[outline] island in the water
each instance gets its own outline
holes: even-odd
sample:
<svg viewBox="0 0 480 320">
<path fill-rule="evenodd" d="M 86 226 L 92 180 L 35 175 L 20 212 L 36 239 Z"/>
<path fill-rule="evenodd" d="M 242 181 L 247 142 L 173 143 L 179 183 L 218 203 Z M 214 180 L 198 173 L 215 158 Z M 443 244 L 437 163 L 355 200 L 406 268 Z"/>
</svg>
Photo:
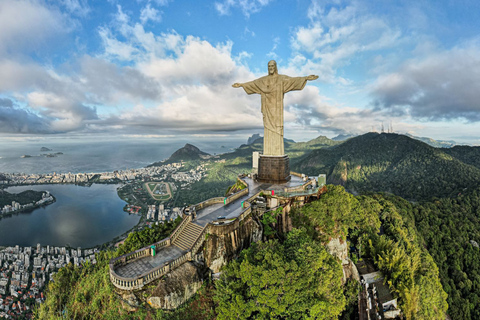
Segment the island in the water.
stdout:
<svg viewBox="0 0 480 320">
<path fill-rule="evenodd" d="M 57 152 L 55 153 L 45 153 L 38 156 L 24 155 L 21 156 L 21 158 L 25 158 L 38 157 L 42 156 L 45 157 L 57 157 L 59 155 L 63 155 L 63 153 L 61 152 Z M 48 150 L 41 150 L 44 151 L 51 151 L 50 149 Z"/>
</svg>

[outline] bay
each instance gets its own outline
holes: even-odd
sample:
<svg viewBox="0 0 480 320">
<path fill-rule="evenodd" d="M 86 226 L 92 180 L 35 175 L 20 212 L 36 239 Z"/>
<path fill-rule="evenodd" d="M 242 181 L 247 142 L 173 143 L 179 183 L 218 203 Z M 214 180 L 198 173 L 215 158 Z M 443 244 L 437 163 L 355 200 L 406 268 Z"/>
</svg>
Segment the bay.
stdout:
<svg viewBox="0 0 480 320">
<path fill-rule="evenodd" d="M 95 140 L 76 140 L 60 141 L 53 139 L 46 139 L 39 141 L 0 141 L 0 173 L 24 173 L 28 174 L 57 173 L 76 173 L 109 172 L 120 170 L 141 168 L 158 161 L 166 159 L 177 150 L 187 143 L 191 143 L 207 153 L 214 154 L 229 152 L 245 141 L 237 139 L 224 139 L 220 141 L 216 141 L 201 139 L 194 140 L 168 139 L 115 140 L 111 141 L 99 139 Z M 52 151 L 40 151 L 41 147 L 47 147 Z M 60 153 L 54 157 L 47 157 L 46 154 Z M 29 155 L 33 157 L 22 158 L 23 155 Z"/>
<path fill-rule="evenodd" d="M 55 196 L 56 202 L 45 207 L 35 209 L 31 212 L 15 214 L 9 217 L 3 217 L 0 221 L 0 246 L 36 246 L 38 242 L 43 246 L 49 245 L 54 246 L 66 246 L 88 248 L 103 244 L 126 232 L 138 223 L 140 216 L 128 214 L 122 210 L 126 203 L 118 197 L 116 189 L 119 185 L 111 185 L 95 184 L 89 187 L 73 185 L 39 185 L 10 187 L 6 189 L 9 193 L 17 193 L 27 190 L 48 191 Z"/>
</svg>

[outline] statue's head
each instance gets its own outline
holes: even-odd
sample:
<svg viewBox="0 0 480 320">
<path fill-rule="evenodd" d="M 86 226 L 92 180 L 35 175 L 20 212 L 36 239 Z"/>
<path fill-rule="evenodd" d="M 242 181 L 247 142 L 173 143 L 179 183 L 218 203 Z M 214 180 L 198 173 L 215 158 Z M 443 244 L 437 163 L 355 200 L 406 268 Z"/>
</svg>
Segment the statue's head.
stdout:
<svg viewBox="0 0 480 320">
<path fill-rule="evenodd" d="M 277 65 L 275 60 L 272 60 L 268 62 L 268 73 L 269 75 L 278 74 Z"/>
</svg>

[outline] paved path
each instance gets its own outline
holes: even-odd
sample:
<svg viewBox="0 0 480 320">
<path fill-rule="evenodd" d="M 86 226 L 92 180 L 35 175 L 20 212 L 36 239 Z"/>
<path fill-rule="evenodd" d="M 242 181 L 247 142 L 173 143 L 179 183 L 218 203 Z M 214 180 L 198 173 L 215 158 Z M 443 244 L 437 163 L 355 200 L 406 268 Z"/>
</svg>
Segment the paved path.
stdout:
<svg viewBox="0 0 480 320">
<path fill-rule="evenodd" d="M 269 190 L 282 191 L 286 188 L 300 185 L 304 183 L 302 179 L 293 175 L 289 182 L 281 184 L 258 183 L 249 178 L 242 179 L 249 185 L 249 193 L 246 195 L 225 206 L 221 203 L 210 206 L 198 211 L 196 219 L 191 222 L 204 227 L 209 223 L 216 220 L 220 215 L 230 219 L 238 217 L 244 209 L 241 206 L 241 202 L 247 199 L 262 190 Z M 131 278 L 137 277 L 147 271 L 174 259 L 178 258 L 186 252 L 174 245 L 162 248 L 157 252 L 155 257 L 148 256 L 126 264 L 126 265 L 118 267 L 115 271 L 119 276 Z"/>
<path fill-rule="evenodd" d="M 155 257 L 150 256 L 142 258 L 117 268 L 115 271 L 119 276 L 129 278 L 133 278 L 138 276 L 158 266 L 162 265 L 168 261 L 179 257 L 186 252 L 175 246 L 169 246 L 160 250 L 156 253 Z"/>
</svg>

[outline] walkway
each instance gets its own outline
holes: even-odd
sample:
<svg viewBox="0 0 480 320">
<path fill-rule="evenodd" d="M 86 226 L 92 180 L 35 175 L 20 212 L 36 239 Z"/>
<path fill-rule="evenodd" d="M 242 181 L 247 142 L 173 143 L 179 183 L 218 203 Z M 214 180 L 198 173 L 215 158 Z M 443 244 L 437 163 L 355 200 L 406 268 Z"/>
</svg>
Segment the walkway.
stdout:
<svg viewBox="0 0 480 320">
<path fill-rule="evenodd" d="M 188 224 L 172 245 L 166 247 L 160 248 L 155 257 L 147 256 L 128 263 L 115 269 L 115 273 L 122 277 L 129 278 L 135 278 L 154 268 L 179 257 L 186 253 L 206 225 L 221 216 L 230 219 L 238 217 L 244 209 L 241 205 L 241 203 L 262 190 L 275 190 L 275 192 L 280 192 L 287 188 L 298 186 L 304 183 L 302 179 L 292 175 L 291 179 L 288 183 L 278 184 L 258 183 L 249 178 L 242 178 L 249 185 L 249 193 L 242 197 L 227 205 L 221 203 L 215 204 L 200 210 L 196 214 L 196 219 Z"/>
<path fill-rule="evenodd" d="M 161 251 L 154 256 L 156 257 L 149 256 L 136 260 L 118 268 L 114 270 L 119 276 L 127 278 L 133 278 L 143 274 L 148 271 L 169 261 L 179 257 L 185 252 L 175 246 L 169 246 L 159 250 Z"/>
</svg>

